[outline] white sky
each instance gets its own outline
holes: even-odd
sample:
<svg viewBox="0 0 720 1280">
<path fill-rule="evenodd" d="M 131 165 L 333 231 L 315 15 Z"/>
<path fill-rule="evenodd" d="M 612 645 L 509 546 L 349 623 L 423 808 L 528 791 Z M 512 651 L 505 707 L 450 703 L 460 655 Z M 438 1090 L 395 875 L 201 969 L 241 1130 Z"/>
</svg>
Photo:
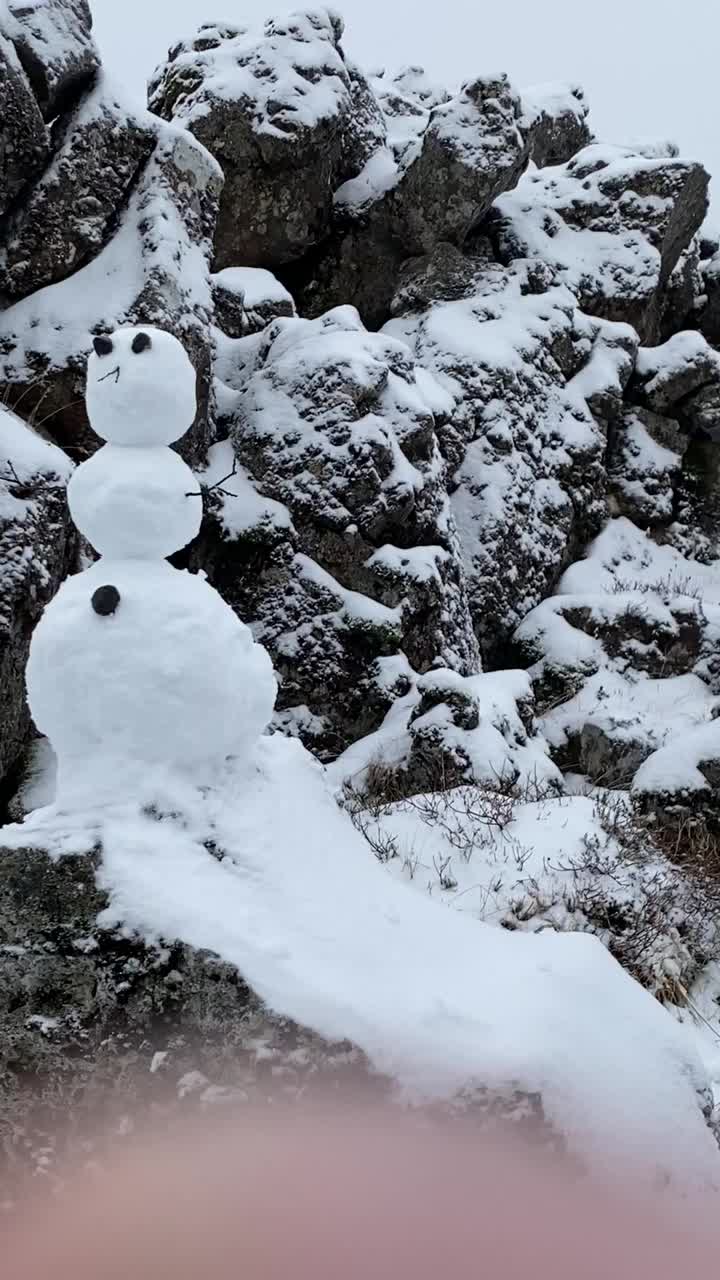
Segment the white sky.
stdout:
<svg viewBox="0 0 720 1280">
<path fill-rule="evenodd" d="M 341 0 L 333 6 L 345 15 L 344 50 L 363 66 L 420 64 L 449 87 L 470 76 L 504 69 L 519 88 L 540 81 L 563 79 L 582 83 L 591 107 L 591 122 L 600 139 L 619 142 L 639 137 L 673 138 L 686 156 L 699 159 L 716 175 L 714 209 L 720 205 L 720 98 L 718 60 L 720 45 L 720 0 L 505 0 Z M 145 80 L 172 42 L 191 34 L 204 21 L 251 22 L 304 4 L 276 4 L 271 0 L 91 0 L 97 37 L 107 66 L 136 96 L 143 95 Z"/>
</svg>

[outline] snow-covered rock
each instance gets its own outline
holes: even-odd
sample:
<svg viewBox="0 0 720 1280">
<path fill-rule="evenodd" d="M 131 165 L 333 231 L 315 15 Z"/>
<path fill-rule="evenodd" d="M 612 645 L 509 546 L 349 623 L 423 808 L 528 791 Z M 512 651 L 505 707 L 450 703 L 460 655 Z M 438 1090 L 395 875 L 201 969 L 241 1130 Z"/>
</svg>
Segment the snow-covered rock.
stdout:
<svg viewBox="0 0 720 1280">
<path fill-rule="evenodd" d="M 492 232 L 503 261 L 529 257 L 546 262 L 573 291 L 583 309 L 594 316 L 631 323 L 645 341 L 653 342 L 659 330 L 664 288 L 680 258 L 703 222 L 707 209 L 708 174 L 701 165 L 670 156 L 648 156 L 628 148 L 596 144 L 584 148 L 565 165 L 528 173 L 511 193 L 496 201 Z"/>
<path fill-rule="evenodd" d="M 581 86 L 554 82 L 531 86 L 521 92 L 523 112 L 521 126 L 524 132 L 529 133 L 531 148 L 530 158 L 538 168 L 566 163 L 580 150 L 591 142 L 592 136 L 587 120 L 589 109 Z"/>
<path fill-rule="evenodd" d="M 656 1182 L 659 1169 L 674 1188 L 697 1189 L 717 1186 L 720 1159 L 707 1123 L 708 1079 L 690 1034 L 615 962 L 597 939 L 579 932 L 512 932 L 452 910 L 388 874 L 332 796 L 319 768 L 300 745 L 275 736 L 259 744 L 254 777 L 219 776 L 212 788 L 156 791 L 158 779 L 149 774 L 133 802 L 81 814 L 45 808 L 2 835 L 10 889 L 3 890 L 14 973 L 25 971 L 40 994 L 42 971 L 17 950 L 43 933 L 42 904 L 33 912 L 26 884 L 47 864 L 35 855 L 17 867 L 12 850 L 42 850 L 55 862 L 76 855 L 67 872 L 86 881 L 76 924 L 60 934 L 69 953 L 64 974 L 51 947 L 45 971 L 64 991 L 74 970 L 85 993 L 92 975 L 94 943 L 103 946 L 96 929 L 125 929 L 125 956 L 135 945 L 136 976 L 127 995 L 141 1026 L 147 1024 L 145 943 L 161 941 L 179 959 L 178 988 L 187 974 L 190 1000 L 202 994 L 191 978 L 197 952 L 209 951 L 237 971 L 266 1008 L 334 1043 L 346 1039 L 364 1053 L 375 1071 L 391 1077 L 411 1101 L 451 1101 L 479 1090 L 502 1096 L 509 1090 L 540 1097 L 544 1120 L 581 1163 L 610 1174 L 620 1154 L 636 1180 Z M 68 1003 L 63 996 L 53 1004 L 38 1002 L 29 1051 L 56 1028 L 45 1020 L 58 1015 L 60 1045 L 68 1039 Z M 89 883 L 94 845 L 103 848 L 97 886 L 110 897 L 104 911 Z M 161 1008 L 168 1006 L 166 964 L 160 964 Z M 89 959 L 83 971 L 78 962 L 80 924 Z M 13 916 L 13 896 L 27 894 L 26 908 Z M 103 1007 L 107 1008 L 107 964 L 101 964 Z M 228 1028 L 226 1043 L 244 1043 Z M 9 1025 L 18 1036 L 17 1010 Z M 101 910 L 88 936 L 89 917 Z"/>
<path fill-rule="evenodd" d="M 181 443 L 181 450 L 194 461 L 203 457 L 214 430 L 210 338 L 211 309 L 210 254 L 222 174 L 210 155 L 186 132 L 146 118 L 156 134 L 155 148 L 131 190 L 117 227 L 99 252 L 65 279 L 37 291 L 0 313 L 0 377 L 7 399 L 28 415 L 32 410 L 55 439 L 78 457 L 97 448 L 97 439 L 88 426 L 83 397 L 85 363 L 93 334 L 108 332 L 125 323 L 158 324 L 182 337 L 198 374 L 198 411 L 195 423 Z M 135 134 L 137 115 L 132 111 L 121 116 L 118 127 Z"/>
<path fill-rule="evenodd" d="M 720 347 L 720 246 L 716 246 L 710 256 L 701 263 L 701 274 L 703 297 L 699 312 L 699 322 L 701 330 L 709 342 Z"/>
<path fill-rule="evenodd" d="M 8 410 L 0 406 L 0 786 L 18 761 L 27 743 L 30 729 L 30 718 L 27 706 L 24 673 L 33 629 L 43 609 L 72 565 L 75 541 L 66 506 L 65 487 L 72 468 L 68 458 Z"/>
<path fill-rule="evenodd" d="M 715 717 L 708 722 L 693 726 L 679 726 L 667 739 L 638 769 L 632 783 L 632 793 L 642 804 L 651 806 L 654 810 L 687 811 L 696 818 L 709 817 L 716 823 L 719 811 L 720 781 L 720 719 Z"/>
<path fill-rule="evenodd" d="M 224 167 L 225 183 L 216 235 L 216 267 L 275 267 L 300 256 L 329 230 L 333 191 L 346 175 L 361 168 L 365 155 L 346 156 L 352 105 L 351 79 L 340 45 L 343 29 L 342 19 L 332 11 L 319 9 L 268 20 L 259 33 L 239 26 L 205 24 L 195 38 L 171 48 L 168 62 L 157 70 L 150 86 L 150 109 L 190 129 Z"/>
<path fill-rule="evenodd" d="M 392 796 L 411 795 L 434 789 L 443 790 L 462 781 L 495 788 L 500 796 L 521 794 L 533 788 L 547 793 L 562 789 L 561 775 L 550 759 L 545 739 L 537 734 L 531 681 L 526 672 L 512 670 L 464 677 L 452 670 L 436 668 L 415 680 L 406 695 L 397 699 L 379 729 L 352 745 L 328 767 L 329 776 L 341 786 L 350 786 L 357 795 L 372 797 L 379 790 Z"/>
<path fill-rule="evenodd" d="M 406 275 L 397 302 L 398 315 L 383 330 L 408 342 L 417 359 L 455 400 L 455 408 L 438 430 L 441 447 L 453 471 L 451 505 L 459 533 L 476 632 L 484 657 L 496 658 L 517 622 L 550 590 L 571 553 L 598 529 L 605 513 L 604 438 L 581 395 L 574 392 L 572 380 L 592 353 L 594 326 L 577 311 L 571 293 L 523 263 L 507 268 L 443 250 L 440 262 L 419 263 L 416 276 Z M 511 566 L 508 573 L 497 573 L 499 564 Z"/>
<path fill-rule="evenodd" d="M 88 0 L 8 0 L 7 13 L 1 21 L 5 31 L 12 41 L 33 89 L 45 120 L 52 121 L 75 103 L 92 82 L 100 67 L 99 53 L 92 37 L 92 16 Z"/>
<path fill-rule="evenodd" d="M 290 277 L 301 307 L 313 315 L 350 299 L 370 326 L 376 327 L 386 319 L 402 263 L 413 255 L 428 253 L 445 242 L 462 245 L 490 208 L 498 194 L 512 187 L 527 165 L 529 144 L 521 129 L 521 100 L 505 76 L 482 78 L 466 83 L 456 96 L 432 93 L 419 75 L 420 88 L 410 100 L 390 98 L 391 105 L 409 113 L 411 127 L 394 146 L 392 137 L 370 157 L 361 173 L 338 188 L 334 196 L 335 216 L 333 230 L 326 244 Z M 411 92 L 416 90 L 416 75 L 409 75 Z"/>
<path fill-rule="evenodd" d="M 648 410 L 626 406 L 611 423 L 607 463 L 609 484 L 615 513 L 629 517 L 642 527 L 670 525 L 675 513 L 675 498 L 686 442 L 676 422 Z"/>
<path fill-rule="evenodd" d="M 687 403 L 697 392 L 711 384 L 720 385 L 720 355 L 712 349 L 702 335 L 695 331 L 679 331 L 664 343 L 658 346 L 640 349 L 637 356 L 630 392 L 633 399 L 660 414 L 667 414 L 676 410 L 686 418 L 690 416 L 686 407 Z"/>
<path fill-rule="evenodd" d="M 407 691 L 410 676 L 438 664 L 469 674 L 479 666 L 455 530 L 449 507 L 444 464 L 436 433 L 452 409 L 452 399 L 414 361 L 407 347 L 389 335 L 367 333 L 354 308 L 345 307 L 314 320 L 277 319 L 261 333 L 227 344 L 219 369 L 236 391 L 223 392 L 223 419 L 230 425 L 234 450 L 225 442 L 214 447 L 206 484 L 229 476 L 201 541 L 200 558 L 214 582 L 269 647 L 281 675 L 280 710 L 295 709 L 304 737 L 331 754 L 380 724 L 394 696 Z M 235 463 L 243 471 L 229 477 Z"/>
<path fill-rule="evenodd" d="M 276 318 L 295 315 L 295 306 L 291 295 L 274 275 L 264 268 L 246 267 L 229 267 L 212 275 L 212 289 L 216 323 L 227 337 L 238 338 L 258 332 Z"/>
<path fill-rule="evenodd" d="M 76 112 L 64 118 L 54 133 L 54 153 L 40 180 L 24 192 L 22 202 L 6 219 L 0 232 L 0 271 L 3 293 L 12 301 L 73 274 L 100 250 L 110 233 L 130 187 L 156 144 L 155 131 L 150 121 L 133 115 L 103 83 L 89 93 Z"/>
<path fill-rule="evenodd" d="M 0 156 L 0 214 L 5 211 L 27 182 L 41 171 L 49 152 L 49 136 L 38 105 L 12 44 L 0 29 Z"/>
</svg>

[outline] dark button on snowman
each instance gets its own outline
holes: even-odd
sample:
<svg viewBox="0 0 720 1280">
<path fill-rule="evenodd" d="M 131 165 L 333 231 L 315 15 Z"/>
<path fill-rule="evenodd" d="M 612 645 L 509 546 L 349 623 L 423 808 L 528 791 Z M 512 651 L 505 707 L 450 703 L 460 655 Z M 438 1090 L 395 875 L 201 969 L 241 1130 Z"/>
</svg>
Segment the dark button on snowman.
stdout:
<svg viewBox="0 0 720 1280">
<path fill-rule="evenodd" d="M 190 428 L 196 412 L 195 372 L 181 343 L 169 333 L 152 327 L 127 328 L 96 340 L 88 364 L 86 403 L 92 428 L 108 443 L 74 472 L 67 491 L 72 519 L 101 557 L 95 565 L 65 581 L 35 629 L 27 670 L 28 701 L 37 727 L 49 737 L 58 758 L 58 800 L 130 790 L 152 770 L 190 776 L 195 784 L 211 783 L 229 756 L 247 762 L 272 713 L 277 688 L 269 656 L 203 576 L 175 570 L 164 558 L 187 544 L 199 531 L 203 509 L 197 481 L 181 457 L 167 446 Z"/>
</svg>

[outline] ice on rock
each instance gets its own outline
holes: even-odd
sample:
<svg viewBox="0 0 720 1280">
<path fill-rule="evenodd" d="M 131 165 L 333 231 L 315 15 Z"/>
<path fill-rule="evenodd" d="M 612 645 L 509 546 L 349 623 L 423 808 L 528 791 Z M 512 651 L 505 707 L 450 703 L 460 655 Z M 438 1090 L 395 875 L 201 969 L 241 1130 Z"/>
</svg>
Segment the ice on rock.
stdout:
<svg viewBox="0 0 720 1280">
<path fill-rule="evenodd" d="M 181 437 L 193 423 L 196 411 L 196 373 L 182 344 L 172 334 L 151 326 L 129 327 L 116 330 L 112 337 L 95 339 L 95 351 L 89 356 L 86 401 L 90 423 L 97 434 L 110 443 L 122 446 L 154 446 L 167 445 Z"/>
</svg>

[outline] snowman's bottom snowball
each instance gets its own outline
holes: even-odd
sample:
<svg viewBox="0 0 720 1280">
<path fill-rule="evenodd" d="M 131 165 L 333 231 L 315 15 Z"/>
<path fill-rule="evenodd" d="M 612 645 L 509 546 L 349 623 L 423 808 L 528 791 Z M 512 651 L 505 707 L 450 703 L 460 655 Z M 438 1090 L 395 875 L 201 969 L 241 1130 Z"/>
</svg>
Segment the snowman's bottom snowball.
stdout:
<svg viewBox="0 0 720 1280">
<path fill-rule="evenodd" d="M 173 568 L 169 564 L 102 559 L 88 570 L 67 580 L 47 607 L 33 637 L 27 671 L 28 702 L 37 727 L 49 738 L 58 757 L 58 794 L 103 777 L 110 790 L 142 772 L 143 766 L 160 765 L 192 772 L 195 782 L 212 781 L 216 768 L 230 755 L 248 758 L 271 717 L 277 690 L 270 657 L 205 579 Z M 93 592 L 108 584 L 119 592 L 119 605 L 111 616 L 99 616 L 92 607 Z"/>
</svg>

